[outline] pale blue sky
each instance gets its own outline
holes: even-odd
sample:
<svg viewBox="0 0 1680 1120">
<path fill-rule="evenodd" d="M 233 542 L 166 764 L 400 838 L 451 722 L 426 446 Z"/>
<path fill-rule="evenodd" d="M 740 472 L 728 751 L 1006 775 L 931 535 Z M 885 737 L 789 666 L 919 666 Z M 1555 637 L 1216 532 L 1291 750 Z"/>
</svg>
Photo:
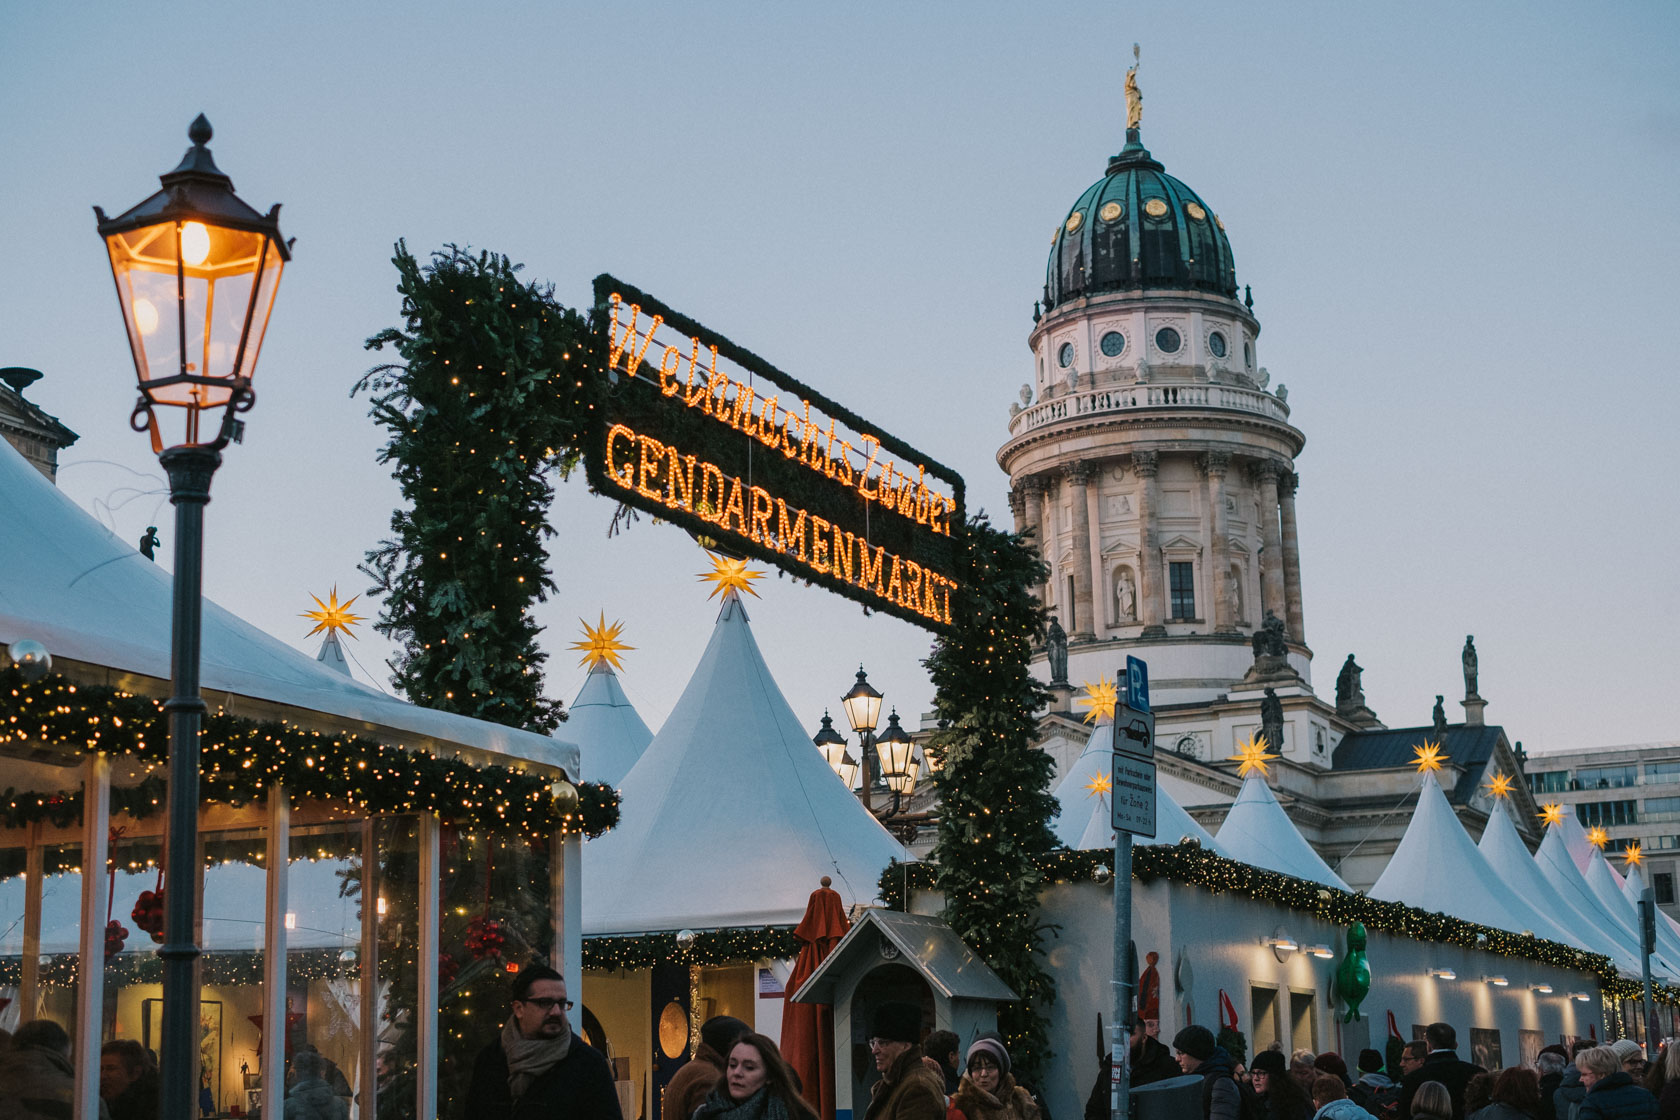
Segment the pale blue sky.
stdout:
<svg viewBox="0 0 1680 1120">
<path fill-rule="evenodd" d="M 90 206 L 128 207 L 180 158 L 191 117 L 209 114 L 218 162 L 254 206 L 279 201 L 298 252 L 281 288 L 245 444 L 229 452 L 209 512 L 208 593 L 274 634 L 304 647 L 306 593 L 363 589 L 355 564 L 385 530 L 396 489 L 372 459 L 380 437 L 347 389 L 371 362 L 360 343 L 397 316 L 389 247 L 400 236 L 421 253 L 450 241 L 507 253 L 577 304 L 601 270 L 648 288 L 965 474 L 972 505 L 1009 519 L 995 454 L 1017 386 L 1031 375 L 1026 340 L 1052 228 L 1122 142 L 1120 78 L 1134 40 L 1143 42 L 1144 142 L 1222 215 L 1264 329 L 1258 350 L 1307 437 L 1299 502 L 1306 623 L 1323 695 L 1347 652 L 1358 653 L 1371 706 L 1392 726 L 1427 722 L 1434 694 L 1460 692 L 1458 647 L 1475 633 L 1489 718 L 1536 750 L 1680 737 L 1669 698 L 1680 670 L 1675 503 L 1677 174 L 1680 170 L 1680 6 L 1644 4 L 446 4 L 132 5 L 8 4 L 0 14 L 0 309 L 0 361 L 46 371 L 30 395 L 83 435 L 66 456 L 61 485 L 131 539 L 168 514 L 159 497 L 123 492 L 162 484 L 143 439 L 126 430 L 133 376 Z M 657 727 L 703 649 L 714 612 L 694 578 L 705 559 L 678 529 L 646 525 L 608 542 L 609 505 L 576 482 L 561 489 L 552 561 L 562 593 L 543 608 L 552 693 L 569 702 L 582 679 L 567 651 L 579 615 L 626 620 L 628 690 Z M 757 636 L 798 714 L 812 726 L 861 661 L 905 714 L 929 707 L 922 633 L 815 590 L 774 581 L 751 610 Z M 382 677 L 383 640 L 367 632 L 351 651 Z"/>
</svg>

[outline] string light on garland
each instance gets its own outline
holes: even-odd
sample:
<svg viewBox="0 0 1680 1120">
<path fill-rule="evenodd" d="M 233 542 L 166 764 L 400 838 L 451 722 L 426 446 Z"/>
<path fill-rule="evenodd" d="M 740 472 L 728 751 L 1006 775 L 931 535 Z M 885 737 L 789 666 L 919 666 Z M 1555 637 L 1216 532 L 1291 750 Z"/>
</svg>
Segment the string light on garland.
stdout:
<svg viewBox="0 0 1680 1120">
<path fill-rule="evenodd" d="M 592 671 L 598 667 L 604 666 L 622 671 L 624 667 L 619 656 L 621 652 L 632 651 L 636 649 L 620 642 L 624 624 L 620 620 L 610 625 L 606 624 L 603 611 L 597 624 L 592 626 L 582 619 L 578 620 L 585 630 L 583 639 L 571 643 L 570 649 L 584 653 L 578 664 Z"/>
</svg>

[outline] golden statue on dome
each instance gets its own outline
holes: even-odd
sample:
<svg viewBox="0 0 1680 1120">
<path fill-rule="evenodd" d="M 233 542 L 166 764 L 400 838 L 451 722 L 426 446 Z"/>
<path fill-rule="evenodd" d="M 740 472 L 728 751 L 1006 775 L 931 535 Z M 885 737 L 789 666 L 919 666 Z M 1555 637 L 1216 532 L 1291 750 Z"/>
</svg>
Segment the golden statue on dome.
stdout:
<svg viewBox="0 0 1680 1120">
<path fill-rule="evenodd" d="M 1140 126 L 1142 98 L 1137 82 L 1137 72 L 1140 61 L 1140 48 L 1138 43 L 1133 44 L 1134 64 L 1127 70 L 1124 82 L 1124 90 L 1127 107 L 1127 130 L 1137 130 Z"/>
</svg>

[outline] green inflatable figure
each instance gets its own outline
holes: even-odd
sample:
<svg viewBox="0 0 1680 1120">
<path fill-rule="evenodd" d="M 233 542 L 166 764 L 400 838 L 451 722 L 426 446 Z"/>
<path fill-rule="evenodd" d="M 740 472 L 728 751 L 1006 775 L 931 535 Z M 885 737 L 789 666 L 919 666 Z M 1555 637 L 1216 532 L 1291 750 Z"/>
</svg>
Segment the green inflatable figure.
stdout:
<svg viewBox="0 0 1680 1120">
<path fill-rule="evenodd" d="M 1343 1000 L 1347 1009 L 1342 1018 L 1342 1022 L 1352 1022 L 1361 1019 L 1360 1005 L 1371 989 L 1371 971 L 1366 955 L 1367 934 L 1363 924 L 1356 921 L 1349 927 L 1346 935 L 1347 953 L 1339 965 L 1335 976 L 1337 993 Z"/>
</svg>

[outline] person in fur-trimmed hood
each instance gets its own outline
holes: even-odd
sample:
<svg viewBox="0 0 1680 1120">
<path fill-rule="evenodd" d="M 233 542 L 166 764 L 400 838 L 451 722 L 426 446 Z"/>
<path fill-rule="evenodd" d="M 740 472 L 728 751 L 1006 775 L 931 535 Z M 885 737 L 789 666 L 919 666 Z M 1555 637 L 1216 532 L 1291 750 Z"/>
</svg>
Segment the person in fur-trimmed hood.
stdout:
<svg viewBox="0 0 1680 1120">
<path fill-rule="evenodd" d="M 1001 1040 L 997 1036 L 988 1034 L 978 1038 L 967 1050 L 965 1072 L 947 1110 L 947 1120 L 1039 1120 L 1040 1108 L 1030 1093 L 1014 1081 L 1011 1072 L 1011 1060 Z"/>
</svg>

